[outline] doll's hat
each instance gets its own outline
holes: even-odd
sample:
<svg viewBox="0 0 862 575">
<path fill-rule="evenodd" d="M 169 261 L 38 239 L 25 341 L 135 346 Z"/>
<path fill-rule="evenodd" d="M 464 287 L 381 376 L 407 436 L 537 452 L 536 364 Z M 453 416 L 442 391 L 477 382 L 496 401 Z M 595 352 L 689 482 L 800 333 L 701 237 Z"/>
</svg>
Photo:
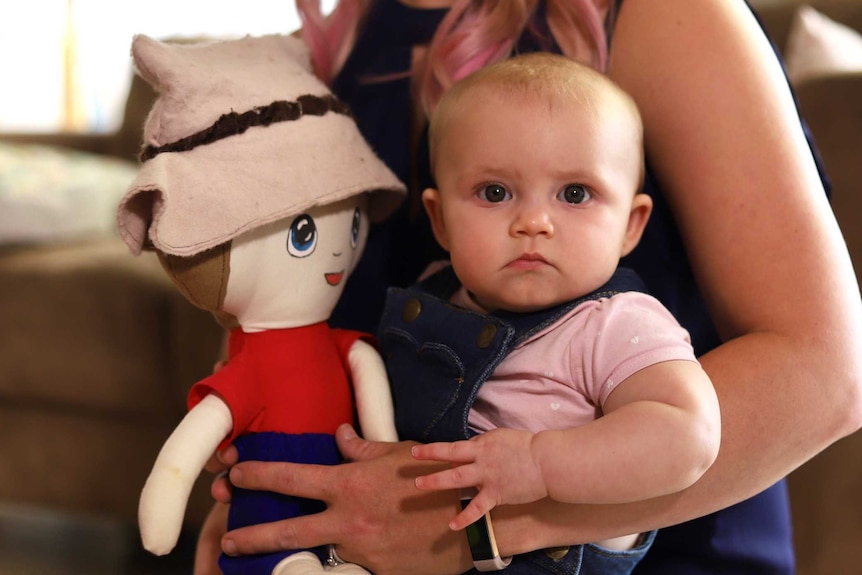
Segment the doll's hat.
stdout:
<svg viewBox="0 0 862 575">
<path fill-rule="evenodd" d="M 331 203 L 369 191 L 369 216 L 372 221 L 382 220 L 396 208 L 406 193 L 404 186 L 371 149 L 361 135 L 347 108 L 313 74 L 306 45 L 297 37 L 274 35 L 204 43 L 164 43 L 140 34 L 133 39 L 132 52 L 137 72 L 160 93 L 145 123 L 141 168 L 119 206 L 117 216 L 120 235 L 135 254 L 150 247 L 171 255 L 190 256 L 226 242 L 247 231 L 302 212 L 313 206 Z"/>
</svg>

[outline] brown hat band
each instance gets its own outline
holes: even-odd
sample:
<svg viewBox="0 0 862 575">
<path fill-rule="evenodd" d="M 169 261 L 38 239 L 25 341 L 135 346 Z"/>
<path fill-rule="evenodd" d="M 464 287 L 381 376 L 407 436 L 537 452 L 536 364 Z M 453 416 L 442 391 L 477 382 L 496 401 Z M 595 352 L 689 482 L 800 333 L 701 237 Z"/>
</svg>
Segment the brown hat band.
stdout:
<svg viewBox="0 0 862 575">
<path fill-rule="evenodd" d="M 187 151 L 202 145 L 206 145 L 227 137 L 242 134 L 251 127 L 268 126 L 274 123 L 297 120 L 304 116 L 322 116 L 329 112 L 351 116 L 348 106 L 332 95 L 321 96 L 303 95 L 295 101 L 276 101 L 266 106 L 257 107 L 242 113 L 232 112 L 222 115 L 212 126 L 176 141 L 159 146 L 148 145 L 140 153 L 140 161 L 145 162 L 163 152 L 178 152 Z"/>
</svg>

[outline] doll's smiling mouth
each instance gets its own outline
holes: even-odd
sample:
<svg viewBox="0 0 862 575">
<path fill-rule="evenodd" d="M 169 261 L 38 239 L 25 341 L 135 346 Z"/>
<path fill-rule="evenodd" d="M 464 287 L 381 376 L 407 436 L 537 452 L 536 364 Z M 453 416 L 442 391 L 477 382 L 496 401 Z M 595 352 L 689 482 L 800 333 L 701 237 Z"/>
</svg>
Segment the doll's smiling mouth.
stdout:
<svg viewBox="0 0 862 575">
<path fill-rule="evenodd" d="M 324 274 L 326 280 L 328 284 L 332 286 L 336 286 L 340 284 L 344 276 L 344 270 L 339 272 L 327 273 Z"/>
</svg>

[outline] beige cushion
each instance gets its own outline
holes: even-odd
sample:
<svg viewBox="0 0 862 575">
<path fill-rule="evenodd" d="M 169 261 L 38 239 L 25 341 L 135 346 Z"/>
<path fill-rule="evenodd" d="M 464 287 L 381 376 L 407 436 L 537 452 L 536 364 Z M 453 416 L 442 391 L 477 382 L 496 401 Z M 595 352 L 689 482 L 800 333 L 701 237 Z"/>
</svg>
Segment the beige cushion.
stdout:
<svg viewBox="0 0 862 575">
<path fill-rule="evenodd" d="M 836 73 L 862 71 L 862 36 L 856 30 L 835 21 L 808 5 L 801 5 L 797 11 L 789 33 L 785 57 L 788 75 L 794 84 L 813 77 Z"/>
</svg>

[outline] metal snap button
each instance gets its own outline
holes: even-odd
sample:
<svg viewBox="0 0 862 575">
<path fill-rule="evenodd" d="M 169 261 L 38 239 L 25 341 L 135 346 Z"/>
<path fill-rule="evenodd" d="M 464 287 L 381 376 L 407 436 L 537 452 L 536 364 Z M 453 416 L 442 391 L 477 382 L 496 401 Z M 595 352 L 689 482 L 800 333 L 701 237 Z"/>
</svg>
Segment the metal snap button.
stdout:
<svg viewBox="0 0 862 575">
<path fill-rule="evenodd" d="M 402 312 L 402 317 L 405 322 L 409 323 L 417 319 L 421 312 L 421 303 L 417 298 L 412 298 L 405 303 Z"/>
<path fill-rule="evenodd" d="M 482 330 L 477 338 L 477 344 L 479 348 L 484 349 L 490 346 L 496 334 L 497 330 L 497 326 L 493 324 L 487 324 Z"/>
<path fill-rule="evenodd" d="M 568 553 L 571 547 L 567 546 L 560 547 L 554 547 L 545 549 L 544 552 L 549 558 L 555 561 L 562 560 Z"/>
</svg>

